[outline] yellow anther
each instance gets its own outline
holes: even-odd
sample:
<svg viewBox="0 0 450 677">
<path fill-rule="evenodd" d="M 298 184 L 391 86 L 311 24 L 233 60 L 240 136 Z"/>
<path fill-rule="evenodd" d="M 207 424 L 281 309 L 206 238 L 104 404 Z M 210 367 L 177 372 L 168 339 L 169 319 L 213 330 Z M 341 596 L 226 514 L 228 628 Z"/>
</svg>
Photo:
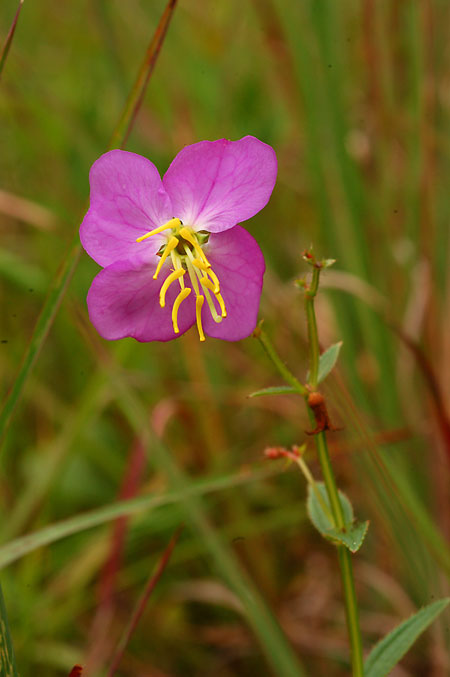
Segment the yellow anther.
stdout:
<svg viewBox="0 0 450 677">
<path fill-rule="evenodd" d="M 204 261 L 197 258 L 193 258 L 192 261 L 193 265 L 200 269 L 204 271 L 208 271 L 211 267 L 209 263 L 208 264 L 204 262 Z"/>
<path fill-rule="evenodd" d="M 217 276 L 211 268 L 209 268 L 207 272 L 208 272 L 208 274 L 211 278 L 214 284 L 214 288 L 213 290 L 216 295 L 220 292 L 220 285 L 219 280 Z"/>
<path fill-rule="evenodd" d="M 182 227 L 179 232 L 180 235 L 191 244 L 204 262 L 209 266 L 209 264 L 195 236 L 188 228 Z"/>
<path fill-rule="evenodd" d="M 205 276 L 200 279 L 201 284 L 207 289 L 208 289 L 214 293 L 215 291 L 215 286 L 211 281 L 210 279 Z"/>
<path fill-rule="evenodd" d="M 180 235 L 191 244 L 195 247 L 195 246 L 199 246 L 197 241 L 196 240 L 194 235 L 188 228 L 184 227 L 183 226 L 180 230 Z"/>
<path fill-rule="evenodd" d="M 185 270 L 181 268 L 174 271 L 167 277 L 162 286 L 160 292 L 160 305 L 163 309 L 165 306 L 165 296 L 168 289 L 174 280 L 181 278 L 185 274 Z"/>
<path fill-rule="evenodd" d="M 181 220 L 178 218 L 174 218 L 169 221 L 163 225 L 157 228 L 152 230 L 136 239 L 138 243 L 148 238 L 165 230 L 179 227 L 181 224 Z"/>
<path fill-rule="evenodd" d="M 200 295 L 196 297 L 196 322 L 200 341 L 205 341 L 205 336 L 203 331 L 201 315 L 201 312 L 204 301 L 204 296 Z"/>
<path fill-rule="evenodd" d="M 159 273 L 166 259 L 170 254 L 177 246 L 179 242 L 178 238 L 172 236 L 169 240 L 163 253 L 158 264 L 155 272 L 152 279 L 157 279 Z"/>
<path fill-rule="evenodd" d="M 191 292 L 191 288 L 185 288 L 180 291 L 175 300 L 172 310 L 172 320 L 174 331 L 175 333 L 179 333 L 178 320 L 178 311 L 181 304 L 183 300 L 187 298 Z"/>
<path fill-rule="evenodd" d="M 215 296 L 220 306 L 222 319 L 227 317 L 227 313 L 225 305 L 223 298 L 220 293 L 216 293 Z"/>
</svg>

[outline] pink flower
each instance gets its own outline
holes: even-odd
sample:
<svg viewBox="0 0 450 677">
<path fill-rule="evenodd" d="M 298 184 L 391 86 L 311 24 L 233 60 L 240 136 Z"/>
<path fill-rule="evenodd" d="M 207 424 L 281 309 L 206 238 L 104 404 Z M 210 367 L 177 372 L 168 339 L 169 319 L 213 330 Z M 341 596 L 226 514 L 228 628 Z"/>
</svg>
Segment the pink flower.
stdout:
<svg viewBox="0 0 450 677">
<path fill-rule="evenodd" d="M 223 139 L 212 142 L 204 141 L 186 147 L 174 158 L 162 181 L 153 162 L 134 153 L 114 150 L 102 155 L 90 170 L 91 203 L 80 229 L 81 242 L 88 254 L 103 268 L 93 280 L 87 299 L 90 320 L 104 338 L 114 340 L 129 336 L 141 341 L 168 341 L 182 334 L 195 324 L 201 341 L 206 335 L 232 341 L 247 337 L 255 328 L 265 266 L 262 253 L 254 238 L 238 224 L 254 215 L 266 205 L 274 187 L 277 169 L 276 157 L 272 148 L 250 135 L 234 142 Z"/>
</svg>

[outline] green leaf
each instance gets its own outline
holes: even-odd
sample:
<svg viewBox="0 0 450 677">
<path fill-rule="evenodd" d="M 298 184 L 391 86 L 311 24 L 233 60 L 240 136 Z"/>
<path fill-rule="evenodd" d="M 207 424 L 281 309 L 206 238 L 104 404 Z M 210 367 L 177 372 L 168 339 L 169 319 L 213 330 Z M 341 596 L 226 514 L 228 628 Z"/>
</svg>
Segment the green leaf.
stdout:
<svg viewBox="0 0 450 677">
<path fill-rule="evenodd" d="M 343 530 L 337 529 L 332 518 L 330 504 L 325 484 L 322 482 L 317 482 L 314 489 L 311 485 L 308 487 L 307 510 L 312 523 L 325 538 L 335 544 L 340 544 L 345 546 L 352 552 L 358 551 L 363 542 L 369 526 L 369 521 L 361 522 L 355 521 L 352 506 L 347 496 L 341 491 L 338 492 L 344 515 L 345 526 Z"/>
<path fill-rule="evenodd" d="M 450 598 L 444 598 L 433 603 L 421 609 L 416 613 L 398 626 L 378 643 L 372 650 L 365 663 L 365 677 L 385 677 L 401 659 L 409 649 L 415 641 L 447 606 L 450 602 Z"/>
<path fill-rule="evenodd" d="M 342 345 L 342 341 L 341 341 L 332 345 L 321 355 L 319 359 L 318 376 L 318 383 L 322 382 L 328 375 L 334 367 L 337 361 Z"/>
<path fill-rule="evenodd" d="M 308 486 L 307 508 L 309 516 L 314 526 L 324 535 L 330 530 L 336 528 L 331 517 L 331 509 L 327 491 L 324 482 L 316 482 L 315 487 L 321 496 L 321 501 L 311 485 Z M 353 508 L 348 498 L 343 492 L 339 490 L 339 496 L 344 515 L 345 524 L 351 524 L 354 519 Z M 323 507 L 323 501 L 326 505 L 330 514 L 326 513 Z"/>
<path fill-rule="evenodd" d="M 248 398 L 258 397 L 266 395 L 289 394 L 295 393 L 299 394 L 297 389 L 291 386 L 273 386 L 275 387 L 270 387 L 259 390 L 249 394 Z"/>
<path fill-rule="evenodd" d="M 332 266 L 336 263 L 336 259 L 328 258 L 329 259 L 325 259 L 321 260 L 320 265 L 323 270 Z"/>
<path fill-rule="evenodd" d="M 369 521 L 360 522 L 356 521 L 343 531 L 336 529 L 332 529 L 327 532 L 327 538 L 332 539 L 345 546 L 353 553 L 357 552 L 362 545 L 368 530 L 369 525 Z"/>
</svg>

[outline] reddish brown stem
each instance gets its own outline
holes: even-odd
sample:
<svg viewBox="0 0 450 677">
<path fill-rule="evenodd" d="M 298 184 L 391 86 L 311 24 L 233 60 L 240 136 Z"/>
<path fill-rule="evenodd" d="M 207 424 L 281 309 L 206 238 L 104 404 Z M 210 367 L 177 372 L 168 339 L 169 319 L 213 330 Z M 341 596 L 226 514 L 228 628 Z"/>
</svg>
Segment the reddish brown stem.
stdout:
<svg viewBox="0 0 450 677">
<path fill-rule="evenodd" d="M 0 78 L 10 49 L 16 28 L 20 12 L 22 8 L 24 0 L 20 0 L 18 6 L 17 10 L 12 23 L 3 47 L 0 53 Z"/>
<path fill-rule="evenodd" d="M 449 463 L 450 461 L 450 421 L 447 414 L 444 403 L 444 399 L 436 377 L 430 362 L 420 346 L 399 327 L 393 326 L 394 330 L 406 346 L 412 353 L 428 387 L 432 400 L 435 414 L 438 426 L 444 445 Z"/>
<path fill-rule="evenodd" d="M 173 551 L 183 528 L 181 525 L 175 533 L 159 561 L 155 573 L 150 577 L 143 594 L 137 604 L 132 616 L 128 627 L 120 641 L 106 677 L 113 677 L 121 661 L 129 641 L 141 618 L 151 594 L 155 588 L 168 564 Z"/>
</svg>

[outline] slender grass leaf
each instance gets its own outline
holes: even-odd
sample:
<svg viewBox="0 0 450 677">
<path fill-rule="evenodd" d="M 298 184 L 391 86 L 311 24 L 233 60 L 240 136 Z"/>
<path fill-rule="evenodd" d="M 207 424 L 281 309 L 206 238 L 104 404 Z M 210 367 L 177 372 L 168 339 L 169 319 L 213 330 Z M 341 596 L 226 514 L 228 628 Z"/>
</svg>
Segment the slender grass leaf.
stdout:
<svg viewBox="0 0 450 677">
<path fill-rule="evenodd" d="M 107 677 L 114 677 L 122 659 L 126 648 L 136 627 L 144 612 L 148 601 L 152 593 L 169 563 L 173 551 L 177 543 L 183 527 L 179 527 L 171 539 L 158 562 L 156 569 L 150 576 L 143 593 L 136 605 L 128 625 L 123 634 L 120 640 L 110 666 L 108 670 Z"/>
<path fill-rule="evenodd" d="M 196 535 L 213 562 L 217 572 L 240 600 L 246 621 L 252 629 L 268 661 L 278 677 L 301 677 L 305 674 L 300 661 L 256 586 L 247 574 L 233 552 L 223 540 L 221 536 L 209 521 L 201 496 L 195 496 L 186 493 L 181 506 L 186 522 Z M 159 472 L 164 472 L 175 491 L 189 491 L 191 480 L 177 463 L 170 451 L 159 441 L 157 435 L 150 430 L 147 410 L 139 399 L 124 380 L 122 375 L 109 366 L 107 373 L 118 396 L 117 403 L 133 428 L 139 435 L 148 434 L 152 442 L 150 459 Z"/>
<path fill-rule="evenodd" d="M 275 386 L 273 387 L 268 387 L 254 392 L 248 395 L 249 398 L 259 397 L 267 395 L 290 394 L 299 394 L 297 389 L 291 386 Z"/>
<path fill-rule="evenodd" d="M 0 677 L 18 677 L 12 641 L 10 634 L 8 621 L 5 604 L 1 587 L 0 588 Z"/>
<path fill-rule="evenodd" d="M 121 517 L 155 509 L 160 507 L 182 502 L 192 496 L 199 496 L 237 486 L 245 483 L 262 479 L 274 473 L 266 469 L 252 474 L 227 476 L 190 484 L 181 490 L 168 492 L 164 494 L 155 496 L 144 496 L 124 501 L 116 502 L 110 505 L 75 516 L 16 539 L 0 547 L 0 569 L 8 565 L 40 547 L 45 546 L 74 534 L 99 526 Z"/>
<path fill-rule="evenodd" d="M 365 663 L 365 677 L 384 677 L 389 674 L 417 639 L 447 606 L 450 602 L 450 598 L 444 598 L 433 603 L 421 609 L 416 613 L 398 626 L 378 643 L 372 650 Z"/>
<path fill-rule="evenodd" d="M 5 64 L 12 42 L 16 28 L 19 16 L 24 0 L 19 0 L 19 4 L 9 31 L 2 49 L 0 53 L 0 79 L 2 74 Z"/>
<path fill-rule="evenodd" d="M 45 341 L 71 278 L 77 265 L 81 250 L 77 229 L 69 251 L 65 257 L 56 276 L 51 285 L 48 294 L 41 311 L 14 383 L 6 398 L 3 408 L 0 414 L 0 441 L 13 415 L 15 408 L 22 394 L 26 382 L 33 368 Z M 161 48 L 176 4 L 176 0 L 169 0 L 165 11 L 160 21 L 144 58 L 136 80 L 126 102 L 120 119 L 114 131 L 108 148 L 123 146 L 125 140 L 130 132 Z"/>
</svg>

